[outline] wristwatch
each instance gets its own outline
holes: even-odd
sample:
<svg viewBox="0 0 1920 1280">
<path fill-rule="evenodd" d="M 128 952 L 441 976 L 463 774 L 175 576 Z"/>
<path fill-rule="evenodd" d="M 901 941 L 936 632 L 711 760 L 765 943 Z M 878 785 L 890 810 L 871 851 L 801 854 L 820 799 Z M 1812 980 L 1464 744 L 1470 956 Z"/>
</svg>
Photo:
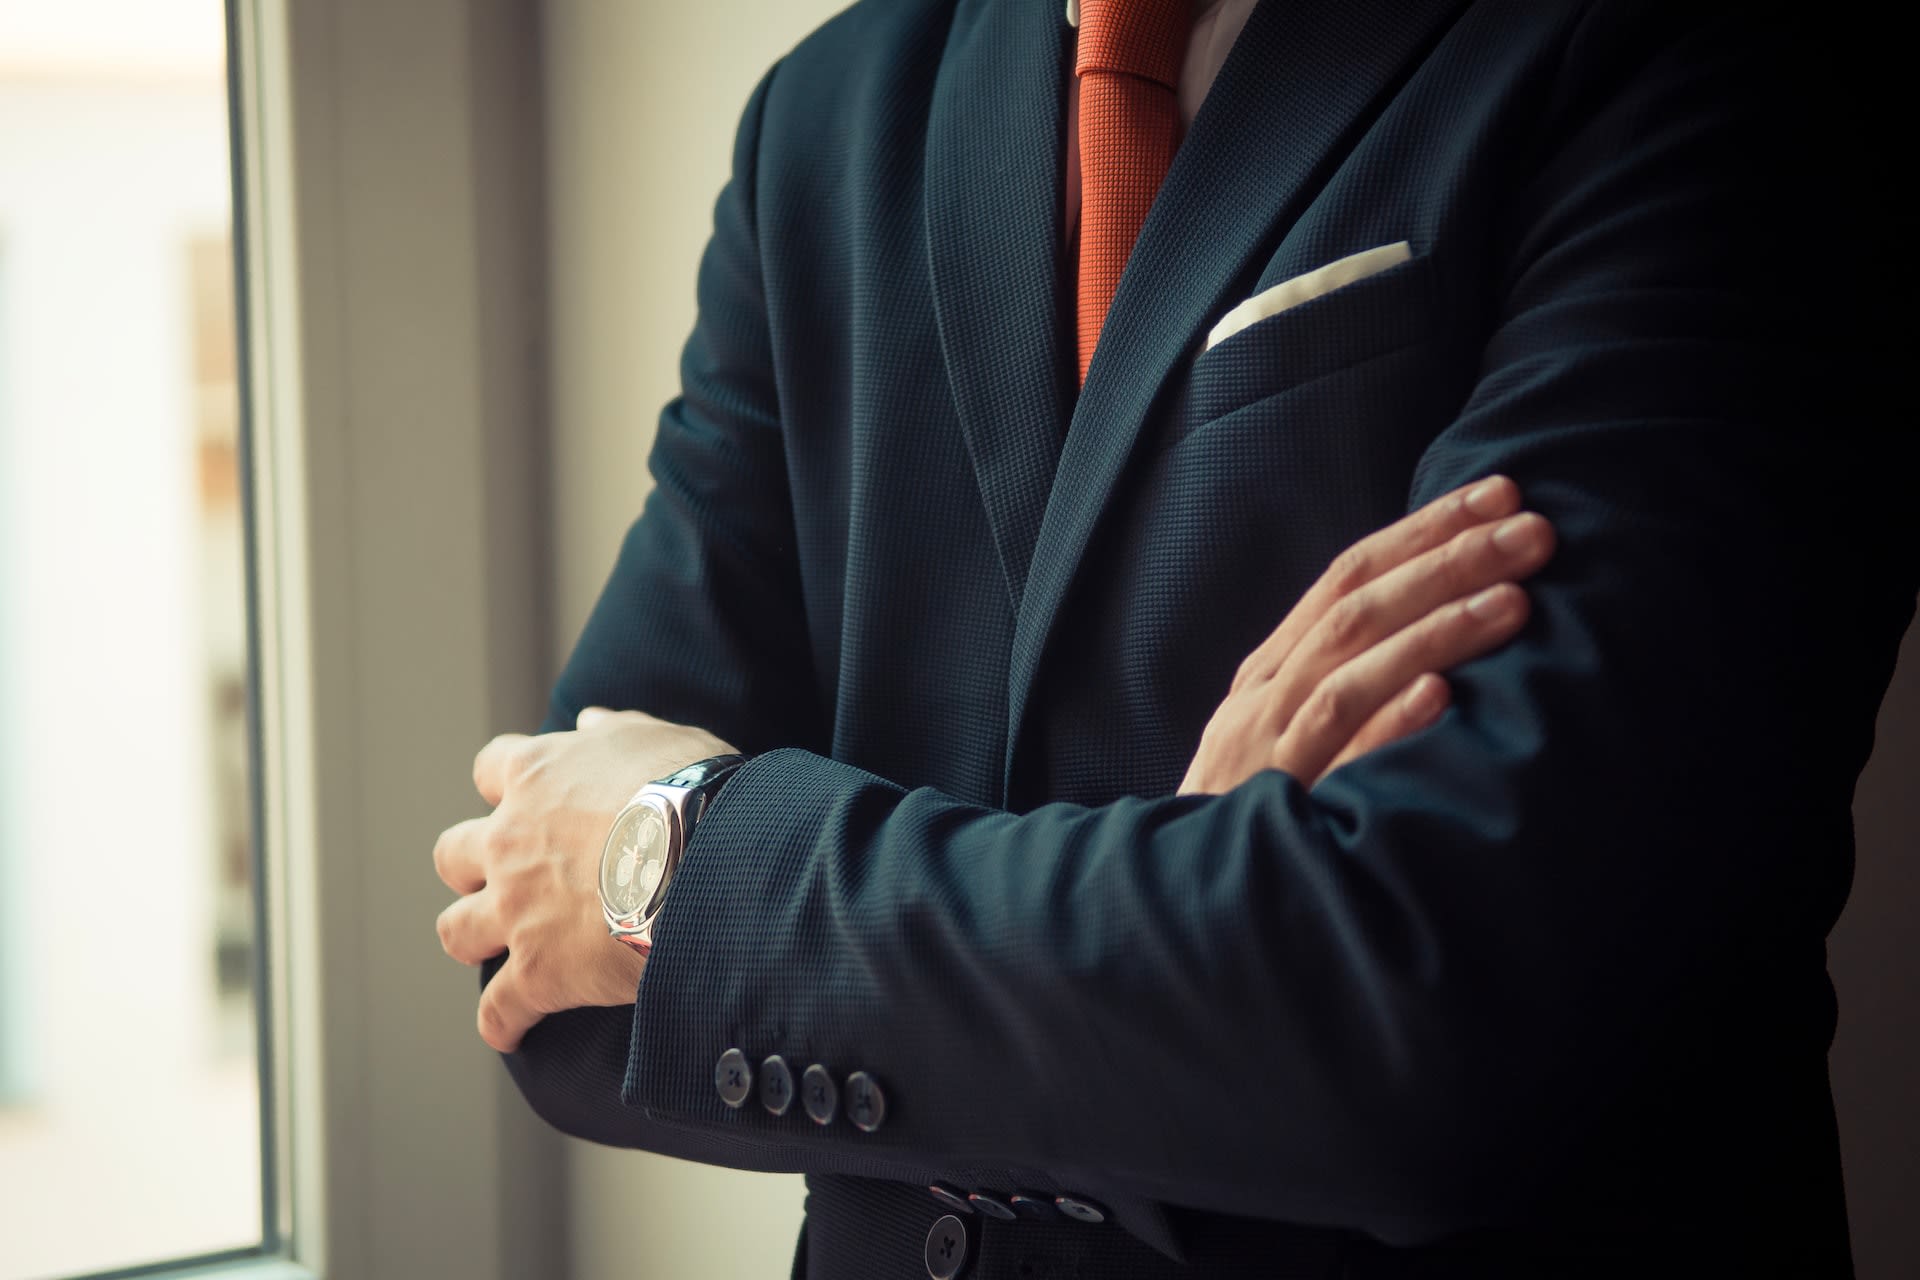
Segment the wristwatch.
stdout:
<svg viewBox="0 0 1920 1280">
<path fill-rule="evenodd" d="M 653 926 L 694 827 L 723 783 L 746 761 L 743 755 L 729 754 L 701 760 L 641 788 L 615 818 L 600 859 L 599 891 L 605 919 L 613 937 L 645 955 L 651 948 Z"/>
</svg>

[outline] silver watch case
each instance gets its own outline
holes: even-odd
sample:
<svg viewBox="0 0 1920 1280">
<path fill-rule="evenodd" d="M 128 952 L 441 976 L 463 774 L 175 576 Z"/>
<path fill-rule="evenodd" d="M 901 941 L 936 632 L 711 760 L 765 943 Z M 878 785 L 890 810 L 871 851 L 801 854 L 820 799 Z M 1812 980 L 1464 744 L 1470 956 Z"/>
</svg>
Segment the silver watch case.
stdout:
<svg viewBox="0 0 1920 1280">
<path fill-rule="evenodd" d="M 598 886 L 604 918 L 613 937 L 644 954 L 650 950 L 652 929 L 684 851 L 690 815 L 688 805 L 702 803 L 693 789 L 654 782 L 643 787 L 616 816 L 601 854 Z"/>
</svg>

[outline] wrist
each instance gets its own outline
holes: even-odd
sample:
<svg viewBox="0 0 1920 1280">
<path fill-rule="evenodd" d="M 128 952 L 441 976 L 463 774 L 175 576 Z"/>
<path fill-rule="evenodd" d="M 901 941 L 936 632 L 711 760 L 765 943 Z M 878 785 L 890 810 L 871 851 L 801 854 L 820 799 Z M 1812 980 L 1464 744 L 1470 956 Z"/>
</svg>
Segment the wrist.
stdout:
<svg viewBox="0 0 1920 1280">
<path fill-rule="evenodd" d="M 643 957 L 650 951 L 654 927 L 693 832 L 718 791 L 745 761 L 741 754 L 730 752 L 694 761 L 642 787 L 615 818 L 601 854 L 599 888 L 603 917 L 612 936 Z"/>
</svg>

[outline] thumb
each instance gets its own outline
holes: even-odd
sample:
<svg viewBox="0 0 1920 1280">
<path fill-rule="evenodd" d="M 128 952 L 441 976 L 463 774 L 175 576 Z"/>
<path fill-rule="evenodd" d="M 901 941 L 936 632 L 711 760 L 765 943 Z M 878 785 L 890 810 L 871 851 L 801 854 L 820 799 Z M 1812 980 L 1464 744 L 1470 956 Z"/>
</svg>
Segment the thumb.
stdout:
<svg viewBox="0 0 1920 1280">
<path fill-rule="evenodd" d="M 599 706 L 588 706 L 581 709 L 577 716 L 576 729 L 582 731 L 589 730 L 606 721 L 613 713 L 610 709 Z"/>
</svg>

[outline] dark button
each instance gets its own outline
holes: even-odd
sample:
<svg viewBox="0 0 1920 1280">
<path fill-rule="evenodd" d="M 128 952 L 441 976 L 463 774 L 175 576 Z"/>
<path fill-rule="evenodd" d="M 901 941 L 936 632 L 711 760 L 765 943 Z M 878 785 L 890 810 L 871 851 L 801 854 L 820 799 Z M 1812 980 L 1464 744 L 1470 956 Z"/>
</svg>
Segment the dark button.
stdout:
<svg viewBox="0 0 1920 1280">
<path fill-rule="evenodd" d="M 716 1088 L 722 1100 L 729 1106 L 735 1108 L 742 1106 L 751 1092 L 753 1077 L 752 1068 L 743 1052 L 737 1048 L 730 1048 L 720 1058 L 715 1068 L 714 1077 Z"/>
<path fill-rule="evenodd" d="M 766 1110 L 776 1116 L 784 1115 L 790 1108 L 793 1097 L 793 1082 L 790 1070 L 784 1058 L 776 1054 L 766 1058 L 761 1065 L 760 1098 Z"/>
<path fill-rule="evenodd" d="M 1089 1224 L 1099 1224 L 1106 1220 L 1106 1210 L 1095 1202 L 1076 1196 L 1060 1196 L 1055 1198 L 1054 1204 L 1062 1214 L 1078 1222 Z"/>
<path fill-rule="evenodd" d="M 1023 1217 L 1034 1220 L 1051 1220 L 1058 1216 L 1058 1212 L 1051 1197 L 1031 1192 L 1017 1192 L 1009 1197 L 1009 1202 L 1014 1212 Z"/>
<path fill-rule="evenodd" d="M 993 1218 L 1005 1221 L 1012 1221 L 1015 1217 L 1015 1211 L 1004 1201 L 990 1193 L 974 1192 L 968 1196 L 969 1203 L 979 1212 Z"/>
<path fill-rule="evenodd" d="M 803 1075 L 802 1084 L 803 1105 L 808 1115 L 817 1123 L 823 1125 L 829 1124 L 834 1118 L 838 1107 L 838 1088 L 830 1074 L 823 1065 L 816 1063 L 808 1067 Z"/>
<path fill-rule="evenodd" d="M 928 1190 L 931 1196 L 945 1206 L 963 1214 L 973 1214 L 973 1208 L 964 1193 L 946 1184 L 936 1183 L 929 1185 Z"/>
<path fill-rule="evenodd" d="M 849 1076 L 846 1083 L 849 1118 L 859 1130 L 870 1133 L 878 1129 L 884 1121 L 886 1110 L 885 1095 L 876 1079 L 867 1072 L 859 1071 Z"/>
<path fill-rule="evenodd" d="M 926 1238 L 924 1255 L 927 1271 L 932 1280 L 951 1280 L 960 1275 L 967 1262 L 967 1232 L 961 1219 L 950 1214 L 936 1220 Z"/>
</svg>

